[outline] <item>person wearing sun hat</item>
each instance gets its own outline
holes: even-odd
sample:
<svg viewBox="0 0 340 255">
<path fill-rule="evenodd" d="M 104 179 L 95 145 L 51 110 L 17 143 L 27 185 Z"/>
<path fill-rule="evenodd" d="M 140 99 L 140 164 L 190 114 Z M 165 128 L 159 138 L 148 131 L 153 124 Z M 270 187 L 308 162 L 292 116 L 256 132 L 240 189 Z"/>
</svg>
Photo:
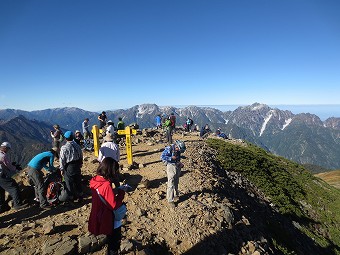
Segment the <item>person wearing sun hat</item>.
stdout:
<svg viewBox="0 0 340 255">
<path fill-rule="evenodd" d="M 164 151 L 162 152 L 161 157 L 162 162 L 166 165 L 167 179 L 167 193 L 166 197 L 168 201 L 171 208 L 175 208 L 176 206 L 174 199 L 179 196 L 178 186 L 179 184 L 179 179 L 183 165 L 180 161 L 181 157 L 181 153 L 184 153 L 186 149 L 185 143 L 180 140 L 176 140 L 175 143 L 169 146 L 165 147 Z"/>
<path fill-rule="evenodd" d="M 115 137 L 114 134 L 108 132 L 104 138 L 104 142 L 99 150 L 99 154 L 97 159 L 100 163 L 106 157 L 110 157 L 119 162 L 120 158 L 120 151 L 118 146 L 114 141 Z"/>
<path fill-rule="evenodd" d="M 60 168 L 61 172 L 64 177 L 68 199 L 72 201 L 77 198 L 82 201 L 83 192 L 82 191 L 81 180 L 82 176 L 81 173 L 81 169 L 83 162 L 83 154 L 81 148 L 74 140 L 74 135 L 72 131 L 66 131 L 64 135 L 66 142 L 61 148 L 60 153 Z"/>
<path fill-rule="evenodd" d="M 84 137 L 79 130 L 76 130 L 75 132 L 74 141 L 79 145 L 82 147 L 83 147 L 84 143 Z"/>
<path fill-rule="evenodd" d="M 55 124 L 53 125 L 54 131 L 52 130 L 51 129 L 50 134 L 53 140 L 52 145 L 52 147 L 57 147 L 59 151 L 63 137 L 63 134 L 61 130 L 59 125 L 57 124 Z"/>
<path fill-rule="evenodd" d="M 22 204 L 20 196 L 19 187 L 16 181 L 11 177 L 15 174 L 19 172 L 14 165 L 10 162 L 10 159 L 7 153 L 12 147 L 9 142 L 3 142 L 0 146 L 0 213 L 5 211 L 9 208 L 5 203 L 5 190 L 9 193 L 12 198 L 13 202 L 13 208 L 16 210 L 21 209 L 27 206 Z"/>
</svg>

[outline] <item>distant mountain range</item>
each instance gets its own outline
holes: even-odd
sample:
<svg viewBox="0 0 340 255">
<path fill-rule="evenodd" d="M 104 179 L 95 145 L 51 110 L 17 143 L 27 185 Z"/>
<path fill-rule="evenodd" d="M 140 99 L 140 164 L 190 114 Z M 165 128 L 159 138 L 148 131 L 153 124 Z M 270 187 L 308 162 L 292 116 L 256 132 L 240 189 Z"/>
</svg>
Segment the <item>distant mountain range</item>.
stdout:
<svg viewBox="0 0 340 255">
<path fill-rule="evenodd" d="M 264 104 L 255 103 L 248 106 L 243 106 L 231 111 L 224 112 L 214 108 L 206 107 L 189 106 L 182 108 L 170 107 L 160 107 L 154 104 L 147 104 L 137 105 L 128 109 L 121 109 L 107 112 L 108 118 L 114 122 L 118 123 L 118 117 L 122 117 L 126 124 L 138 123 L 141 128 L 155 127 L 154 117 L 158 114 L 166 114 L 175 113 L 177 120 L 177 126 L 184 124 L 187 117 L 191 117 L 200 128 L 207 123 L 213 131 L 220 127 L 229 137 L 243 139 L 255 144 L 273 153 L 303 164 L 320 166 L 329 169 L 340 169 L 340 118 L 329 118 L 323 121 L 316 115 L 309 113 L 294 114 L 289 111 L 270 107 Z M 99 113 L 87 111 L 77 108 L 56 108 L 37 111 L 26 111 L 10 109 L 0 110 L 0 135 L 1 141 L 8 140 L 16 145 L 16 157 L 17 162 L 26 163 L 33 154 L 43 148 L 47 148 L 51 143 L 49 132 L 55 123 L 59 124 L 64 130 L 81 130 L 81 124 L 85 117 L 90 119 L 90 125 L 98 124 L 97 117 Z"/>
</svg>

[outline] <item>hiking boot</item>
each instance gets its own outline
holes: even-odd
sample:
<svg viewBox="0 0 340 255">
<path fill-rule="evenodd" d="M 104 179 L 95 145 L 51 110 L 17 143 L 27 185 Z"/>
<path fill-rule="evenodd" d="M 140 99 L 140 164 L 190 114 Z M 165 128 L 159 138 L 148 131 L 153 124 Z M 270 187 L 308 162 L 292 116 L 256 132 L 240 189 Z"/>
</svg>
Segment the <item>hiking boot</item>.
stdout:
<svg viewBox="0 0 340 255">
<path fill-rule="evenodd" d="M 14 206 L 13 205 L 13 209 L 17 211 L 18 210 L 23 209 L 28 207 L 28 204 L 22 204 Z"/>
<path fill-rule="evenodd" d="M 40 206 L 40 210 L 42 211 L 51 210 L 53 207 L 51 205 L 47 204 L 46 205 Z"/>
<path fill-rule="evenodd" d="M 77 203 L 81 204 L 85 201 L 84 200 L 81 196 L 79 199 L 78 197 Z"/>
<path fill-rule="evenodd" d="M 174 202 L 169 202 L 170 209 L 171 208 L 175 208 L 176 206 Z"/>
<path fill-rule="evenodd" d="M 62 204 L 62 205 L 68 208 L 72 208 L 76 206 L 75 205 L 73 201 L 67 201 Z"/>
<path fill-rule="evenodd" d="M 6 206 L 4 205 L 0 207 L 0 214 L 10 210 L 12 208 L 7 205 Z"/>
</svg>

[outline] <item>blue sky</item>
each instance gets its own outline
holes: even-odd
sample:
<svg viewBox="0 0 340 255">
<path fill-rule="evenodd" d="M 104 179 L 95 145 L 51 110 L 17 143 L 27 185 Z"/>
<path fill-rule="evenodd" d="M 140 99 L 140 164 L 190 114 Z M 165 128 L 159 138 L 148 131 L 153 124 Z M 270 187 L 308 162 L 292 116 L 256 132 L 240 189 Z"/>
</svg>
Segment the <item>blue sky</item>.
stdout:
<svg viewBox="0 0 340 255">
<path fill-rule="evenodd" d="M 168 105 L 245 105 L 258 102 L 270 105 L 307 104 L 340 104 L 340 1 L 336 0 L 192 0 L 103 0 L 99 1 L 77 0 L 33 0 L 29 1 L 1 0 L 0 5 L 0 108 L 35 110 L 69 106 L 94 111 L 131 107 L 138 104 L 153 103 L 161 106 Z"/>
</svg>

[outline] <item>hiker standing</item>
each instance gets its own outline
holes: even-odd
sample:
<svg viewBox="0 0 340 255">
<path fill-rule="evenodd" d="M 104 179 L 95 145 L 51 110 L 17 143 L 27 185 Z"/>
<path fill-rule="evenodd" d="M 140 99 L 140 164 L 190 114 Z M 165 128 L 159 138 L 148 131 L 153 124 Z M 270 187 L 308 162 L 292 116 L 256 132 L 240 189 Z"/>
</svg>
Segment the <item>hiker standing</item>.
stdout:
<svg viewBox="0 0 340 255">
<path fill-rule="evenodd" d="M 174 197 L 178 197 L 179 193 L 178 191 L 179 179 L 181 171 L 182 166 L 184 165 L 180 162 L 181 154 L 181 153 L 185 153 L 186 147 L 183 141 L 177 140 L 176 139 L 175 143 L 170 145 L 165 148 L 161 155 L 161 160 L 166 164 L 167 180 L 167 196 L 166 196 L 170 206 L 173 208 L 176 206 L 174 202 Z"/>
<path fill-rule="evenodd" d="M 176 117 L 173 112 L 172 112 L 169 118 L 171 122 L 172 131 L 173 130 L 174 130 L 176 126 Z"/>
<path fill-rule="evenodd" d="M 161 124 L 163 128 L 165 122 L 168 118 L 166 114 L 163 113 L 161 117 Z"/>
<path fill-rule="evenodd" d="M 187 117 L 186 124 L 186 130 L 187 132 L 191 131 L 191 128 L 193 124 L 193 120 L 191 118 Z"/>
<path fill-rule="evenodd" d="M 105 157 L 110 157 L 119 162 L 120 158 L 120 151 L 118 146 L 114 141 L 114 134 L 110 133 L 106 133 L 108 134 L 104 137 L 104 142 L 99 150 L 98 161 L 101 162 L 102 162 Z"/>
<path fill-rule="evenodd" d="M 161 121 L 161 117 L 159 113 L 155 118 L 156 126 L 157 130 L 159 127 L 160 129 L 162 125 Z"/>
<path fill-rule="evenodd" d="M 59 125 L 58 124 L 54 124 L 56 125 L 53 125 L 54 131 L 52 129 L 50 132 L 52 139 L 53 137 L 52 147 L 54 147 L 58 148 L 58 152 L 59 151 L 61 147 L 61 143 L 63 138 L 63 134 L 61 130 Z"/>
<path fill-rule="evenodd" d="M 82 124 L 82 128 L 85 141 L 86 140 L 90 138 L 89 123 L 89 119 L 87 118 L 85 118 Z"/>
<path fill-rule="evenodd" d="M 125 124 L 120 116 L 118 119 L 117 127 L 117 131 L 120 130 L 124 130 L 125 128 Z M 121 140 L 124 141 L 125 135 L 121 135 L 117 134 L 118 142 L 118 144 Z"/>
<path fill-rule="evenodd" d="M 120 116 L 118 119 L 117 128 L 117 130 L 124 130 L 125 128 L 125 124 Z"/>
<path fill-rule="evenodd" d="M 54 166 L 54 159 L 58 157 L 58 150 L 55 146 L 49 151 L 43 152 L 38 154 L 32 158 L 28 164 L 28 176 L 30 180 L 34 183 L 35 197 L 35 201 L 39 201 L 41 210 L 51 209 L 51 207 L 48 203 L 46 197 L 46 187 L 44 184 L 44 178 L 43 180 L 44 175 L 41 170 L 44 169 L 50 172 L 54 172 L 57 170 Z"/>
<path fill-rule="evenodd" d="M 74 136 L 71 131 L 66 131 L 64 137 L 65 135 L 66 143 L 61 147 L 60 156 L 60 167 L 61 173 L 64 177 L 68 199 L 71 200 L 78 198 L 78 201 L 81 202 L 82 198 L 81 173 L 81 169 L 83 162 L 83 154 L 81 149 L 79 145 L 73 140 Z"/>
<path fill-rule="evenodd" d="M 88 225 L 89 232 L 95 235 L 100 235 L 102 234 L 107 235 L 108 250 L 107 254 L 113 255 L 119 252 L 122 235 L 121 234 L 121 220 L 117 221 L 114 216 L 113 211 L 122 205 L 125 193 L 124 189 L 118 189 L 119 183 L 118 179 L 119 169 L 118 161 L 117 163 L 113 158 L 105 157 L 97 169 L 96 174 L 90 181 L 90 186 L 92 193 L 92 205 Z M 115 183 L 115 189 L 112 188 L 112 183 Z M 101 217 L 97 217 L 100 213 Z"/>
<path fill-rule="evenodd" d="M 16 181 L 11 177 L 15 174 L 19 172 L 17 168 L 10 162 L 10 158 L 7 154 L 11 147 L 10 142 L 3 142 L 0 146 L 0 213 L 6 211 L 9 205 L 5 206 L 5 190 L 9 193 L 13 200 L 13 209 L 18 210 L 23 208 L 27 206 L 22 204 L 19 191 L 19 187 Z"/>
<path fill-rule="evenodd" d="M 170 117 L 163 123 L 163 128 L 165 128 L 167 142 L 168 144 L 172 144 L 172 129 Z"/>
<path fill-rule="evenodd" d="M 99 129 L 103 129 L 105 127 L 107 119 L 106 113 L 105 111 L 101 111 L 103 112 L 98 116 L 99 124 Z"/>
</svg>

